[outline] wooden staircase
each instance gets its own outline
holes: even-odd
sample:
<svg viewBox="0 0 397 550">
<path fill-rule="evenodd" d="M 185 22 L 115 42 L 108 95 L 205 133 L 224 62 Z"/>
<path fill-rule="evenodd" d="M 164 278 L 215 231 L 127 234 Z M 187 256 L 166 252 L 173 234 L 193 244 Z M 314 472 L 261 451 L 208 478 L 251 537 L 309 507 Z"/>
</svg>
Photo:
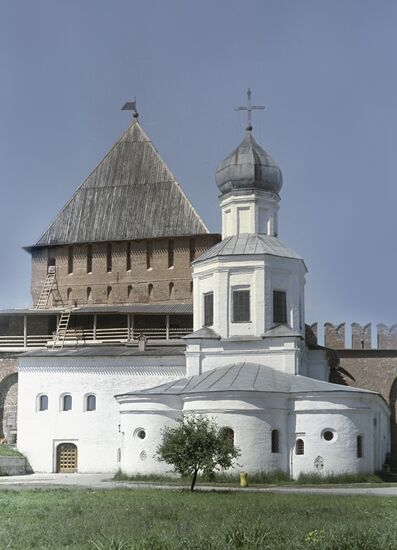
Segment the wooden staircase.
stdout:
<svg viewBox="0 0 397 550">
<path fill-rule="evenodd" d="M 56 275 L 55 266 L 52 270 L 50 266 L 43 287 L 41 291 L 39 299 L 36 305 L 36 309 L 45 309 L 47 305 L 49 297 L 56 281 Z"/>
<path fill-rule="evenodd" d="M 60 345 L 61 349 L 63 349 L 66 335 L 67 333 L 69 322 L 71 314 L 71 308 L 66 308 L 68 309 L 63 310 L 58 324 L 57 330 L 54 336 L 53 349 L 54 349 L 56 345 Z"/>
</svg>

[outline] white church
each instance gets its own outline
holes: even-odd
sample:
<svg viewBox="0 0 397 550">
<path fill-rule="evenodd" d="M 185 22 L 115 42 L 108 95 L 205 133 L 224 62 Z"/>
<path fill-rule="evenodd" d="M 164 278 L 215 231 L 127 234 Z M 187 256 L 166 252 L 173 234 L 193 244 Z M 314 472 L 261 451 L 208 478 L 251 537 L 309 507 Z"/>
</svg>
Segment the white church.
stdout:
<svg viewBox="0 0 397 550">
<path fill-rule="evenodd" d="M 305 343 L 305 278 L 307 271 L 303 258 L 278 239 L 278 215 L 282 177 L 280 169 L 269 154 L 255 140 L 249 123 L 243 141 L 218 167 L 216 174 L 222 220 L 222 240 L 192 262 L 193 292 L 193 331 L 180 341 L 162 345 L 76 346 L 31 351 L 21 356 L 19 362 L 18 415 L 18 447 L 36 472 L 59 472 L 59 449 L 63 449 L 63 468 L 70 461 L 70 472 L 115 472 L 119 469 L 129 474 L 168 473 L 171 467 L 155 459 L 163 427 L 175 425 L 184 415 L 200 413 L 214 418 L 218 425 L 225 428 L 241 451 L 236 468 L 249 472 L 282 470 L 292 478 L 311 472 L 327 474 L 371 472 L 381 470 L 389 447 L 389 409 L 382 397 L 371 391 L 330 383 L 326 350 Z M 140 127 L 136 117 L 131 126 Z"/>
</svg>

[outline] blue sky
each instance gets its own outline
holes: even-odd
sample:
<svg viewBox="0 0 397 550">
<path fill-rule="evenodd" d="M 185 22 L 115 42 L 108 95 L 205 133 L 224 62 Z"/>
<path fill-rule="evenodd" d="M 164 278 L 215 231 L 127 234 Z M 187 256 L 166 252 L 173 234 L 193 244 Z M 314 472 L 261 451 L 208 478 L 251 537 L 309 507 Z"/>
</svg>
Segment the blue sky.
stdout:
<svg viewBox="0 0 397 550">
<path fill-rule="evenodd" d="M 280 216 L 280 238 L 304 256 L 309 272 L 307 279 L 307 321 L 397 323 L 396 270 L 397 138 L 397 5 L 396 1 L 338 0 L 217 0 L 106 1 L 102 0 L 17 0 L 0 2 L 0 194 L 1 308 L 29 306 L 30 258 L 20 247 L 34 243 L 61 207 L 129 123 L 129 114 L 119 110 L 123 103 L 136 95 L 142 125 L 211 230 L 220 231 L 220 220 L 214 174 L 217 164 L 243 139 L 245 116 L 232 110 L 245 101 L 245 90 L 250 85 L 255 103 L 266 105 L 266 110 L 254 115 L 254 136 L 280 164 L 284 178 Z"/>
</svg>

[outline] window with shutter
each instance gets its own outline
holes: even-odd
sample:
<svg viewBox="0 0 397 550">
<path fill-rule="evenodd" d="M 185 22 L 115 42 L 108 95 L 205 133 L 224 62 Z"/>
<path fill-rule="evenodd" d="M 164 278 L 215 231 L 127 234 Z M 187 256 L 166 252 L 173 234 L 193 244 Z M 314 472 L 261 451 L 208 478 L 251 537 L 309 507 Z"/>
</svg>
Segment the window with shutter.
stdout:
<svg viewBox="0 0 397 550">
<path fill-rule="evenodd" d="M 287 323 L 287 317 L 286 296 L 286 292 L 284 291 L 275 290 L 273 293 L 273 322 L 275 323 L 282 324 Z"/>
<path fill-rule="evenodd" d="M 233 290 L 232 294 L 233 316 L 233 323 L 250 322 L 250 292 L 247 288 L 246 290 Z"/>
<path fill-rule="evenodd" d="M 212 292 L 204 294 L 204 326 L 212 326 L 213 324 L 213 293 Z"/>
</svg>

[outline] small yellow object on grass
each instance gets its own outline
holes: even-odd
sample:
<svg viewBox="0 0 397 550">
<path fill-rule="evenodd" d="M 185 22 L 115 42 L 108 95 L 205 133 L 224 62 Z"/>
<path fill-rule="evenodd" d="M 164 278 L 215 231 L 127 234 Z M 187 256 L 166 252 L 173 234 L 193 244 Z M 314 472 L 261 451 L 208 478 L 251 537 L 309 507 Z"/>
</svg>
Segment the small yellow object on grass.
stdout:
<svg viewBox="0 0 397 550">
<path fill-rule="evenodd" d="M 247 487 L 248 485 L 248 474 L 244 472 L 240 472 L 240 487 Z"/>
</svg>

